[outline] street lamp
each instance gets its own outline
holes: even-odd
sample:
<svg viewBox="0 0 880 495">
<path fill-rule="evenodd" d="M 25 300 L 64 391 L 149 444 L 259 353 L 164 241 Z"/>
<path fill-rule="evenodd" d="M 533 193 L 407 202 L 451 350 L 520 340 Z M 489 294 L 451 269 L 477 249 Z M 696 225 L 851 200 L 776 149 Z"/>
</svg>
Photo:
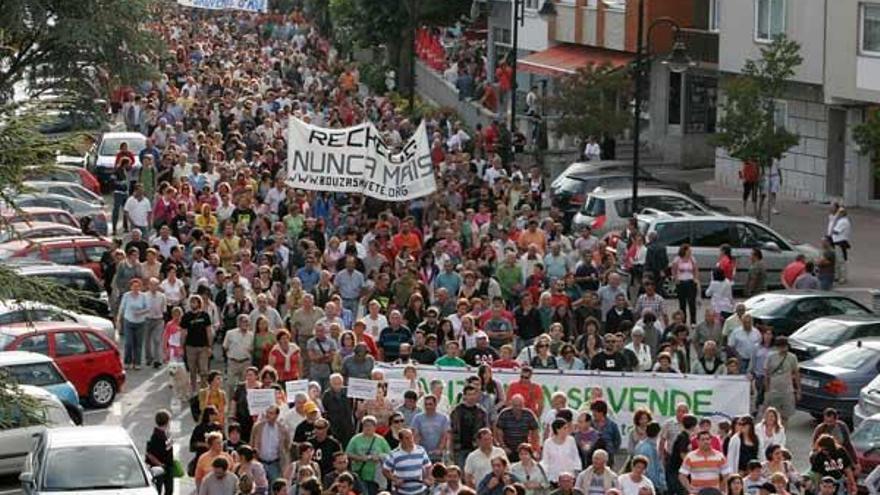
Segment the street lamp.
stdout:
<svg viewBox="0 0 880 495">
<path fill-rule="evenodd" d="M 516 117 L 517 91 L 518 87 L 517 80 L 517 67 L 519 26 L 524 24 L 524 0 L 512 0 L 513 10 L 512 42 L 511 57 L 511 93 L 510 116 L 510 129 L 511 135 L 515 133 L 516 129 Z M 545 0 L 543 4 L 537 13 L 540 18 L 545 21 L 549 18 L 557 14 L 553 0 Z"/>
<path fill-rule="evenodd" d="M 633 154 L 631 211 L 634 217 L 638 211 L 638 186 L 640 155 L 641 108 L 643 99 L 643 85 L 647 77 L 645 63 L 650 55 L 650 49 L 645 50 L 644 27 L 645 0 L 638 0 L 637 47 L 634 64 L 635 74 L 634 114 L 633 121 Z M 647 34 L 648 48 L 650 48 L 650 40 L 654 28 L 662 24 L 669 25 L 673 31 L 675 41 L 671 53 L 660 62 L 665 65 L 674 73 L 682 73 L 695 64 L 688 55 L 686 45 L 679 35 L 681 26 L 673 19 L 668 17 L 662 17 L 653 21 L 648 28 Z M 612 8 L 620 8 L 626 5 L 626 0 L 601 0 L 605 5 Z"/>
</svg>

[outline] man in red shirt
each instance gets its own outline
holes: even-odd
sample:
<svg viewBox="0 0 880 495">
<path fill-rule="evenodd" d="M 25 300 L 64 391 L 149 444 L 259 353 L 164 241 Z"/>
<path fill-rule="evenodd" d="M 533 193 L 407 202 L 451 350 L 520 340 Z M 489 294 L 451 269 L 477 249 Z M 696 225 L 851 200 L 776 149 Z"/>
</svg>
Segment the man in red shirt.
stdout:
<svg viewBox="0 0 880 495">
<path fill-rule="evenodd" d="M 786 289 L 791 289 L 797 279 L 806 269 L 806 257 L 802 254 L 798 254 L 796 259 L 787 265 L 782 272 L 781 277 L 781 282 Z"/>
<path fill-rule="evenodd" d="M 491 158 L 491 154 L 495 153 L 495 145 L 499 137 L 498 120 L 493 120 L 491 124 L 485 129 L 484 134 L 485 148 L 487 156 Z"/>
<path fill-rule="evenodd" d="M 531 366 L 523 366 L 520 370 L 520 380 L 510 384 L 507 393 L 507 402 L 509 404 L 513 396 L 520 395 L 525 399 L 525 407 L 535 413 L 537 417 L 541 417 L 544 401 L 543 392 L 541 386 L 531 381 L 533 371 Z"/>
<path fill-rule="evenodd" d="M 409 220 L 402 222 L 400 232 L 392 238 L 392 243 L 395 255 L 401 251 L 404 247 L 408 247 L 412 256 L 417 256 L 421 248 L 421 241 L 418 235 L 412 231 L 412 226 Z"/>
<path fill-rule="evenodd" d="M 495 89 L 493 83 L 487 83 L 485 86 L 482 98 L 481 97 L 480 103 L 487 109 L 493 113 L 496 113 L 498 109 L 498 97 Z"/>
</svg>

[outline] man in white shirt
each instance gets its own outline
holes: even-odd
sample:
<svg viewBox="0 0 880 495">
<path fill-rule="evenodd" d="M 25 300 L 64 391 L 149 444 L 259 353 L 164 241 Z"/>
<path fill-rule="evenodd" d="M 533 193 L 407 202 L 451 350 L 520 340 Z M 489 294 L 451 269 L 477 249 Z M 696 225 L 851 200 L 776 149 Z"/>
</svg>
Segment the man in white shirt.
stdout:
<svg viewBox="0 0 880 495">
<path fill-rule="evenodd" d="M 645 488 L 649 489 L 650 493 L 655 493 L 655 489 L 653 483 L 644 473 L 647 467 L 648 461 L 647 457 L 641 455 L 637 455 L 632 459 L 631 466 L 631 472 L 620 475 L 618 479 L 618 486 L 623 495 L 639 495 L 641 489 Z"/>
<path fill-rule="evenodd" d="M 590 136 L 586 145 L 584 149 L 584 155 L 586 159 L 592 161 L 601 159 L 601 149 L 599 145 L 596 141 L 595 137 Z"/>
<path fill-rule="evenodd" d="M 144 189 L 140 183 L 135 186 L 134 194 L 127 199 L 124 205 L 124 212 L 128 222 L 129 229 L 139 228 L 144 233 L 148 233 L 152 222 L 152 206 L 150 201 L 144 194 Z"/>
<path fill-rule="evenodd" d="M 493 445 L 494 437 L 492 431 L 488 428 L 481 428 L 477 434 L 477 440 L 478 448 L 473 451 L 467 456 L 464 469 L 465 473 L 465 479 L 468 486 L 475 487 L 492 469 L 491 460 L 499 457 L 507 460 L 507 456 L 503 449 Z"/>
<path fill-rule="evenodd" d="M 237 327 L 229 330 L 225 334 L 222 346 L 227 357 L 227 384 L 230 390 L 234 390 L 238 383 L 244 380 L 245 372 L 250 365 L 253 352 L 254 340 L 254 333 L 249 330 L 249 317 L 245 314 L 239 314 L 237 320 Z M 230 392 L 227 392 L 228 396 L 232 396 Z"/>
</svg>

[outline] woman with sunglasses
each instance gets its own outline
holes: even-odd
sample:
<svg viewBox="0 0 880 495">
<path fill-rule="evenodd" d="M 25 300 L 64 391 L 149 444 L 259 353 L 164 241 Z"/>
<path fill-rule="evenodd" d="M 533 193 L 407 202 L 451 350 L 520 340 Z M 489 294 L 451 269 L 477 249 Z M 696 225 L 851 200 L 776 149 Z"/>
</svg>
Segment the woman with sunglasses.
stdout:
<svg viewBox="0 0 880 495">
<path fill-rule="evenodd" d="M 739 431 L 731 437 L 727 449 L 728 461 L 728 465 L 731 472 L 738 472 L 744 475 L 747 474 L 747 467 L 750 460 L 760 460 L 761 453 L 764 453 L 764 447 L 760 438 L 755 431 L 753 419 L 749 416 L 742 416 L 739 420 Z"/>
</svg>

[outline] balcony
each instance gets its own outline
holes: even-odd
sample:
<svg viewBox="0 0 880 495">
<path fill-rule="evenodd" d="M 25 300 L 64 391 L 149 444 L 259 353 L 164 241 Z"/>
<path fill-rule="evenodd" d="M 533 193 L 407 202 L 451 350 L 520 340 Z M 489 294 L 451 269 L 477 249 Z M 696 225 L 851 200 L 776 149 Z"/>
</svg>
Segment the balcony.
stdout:
<svg viewBox="0 0 880 495">
<path fill-rule="evenodd" d="M 717 65 L 719 57 L 719 32 L 690 28 L 681 28 L 680 35 L 687 46 L 689 56 L 695 61 L 705 64 Z"/>
</svg>

